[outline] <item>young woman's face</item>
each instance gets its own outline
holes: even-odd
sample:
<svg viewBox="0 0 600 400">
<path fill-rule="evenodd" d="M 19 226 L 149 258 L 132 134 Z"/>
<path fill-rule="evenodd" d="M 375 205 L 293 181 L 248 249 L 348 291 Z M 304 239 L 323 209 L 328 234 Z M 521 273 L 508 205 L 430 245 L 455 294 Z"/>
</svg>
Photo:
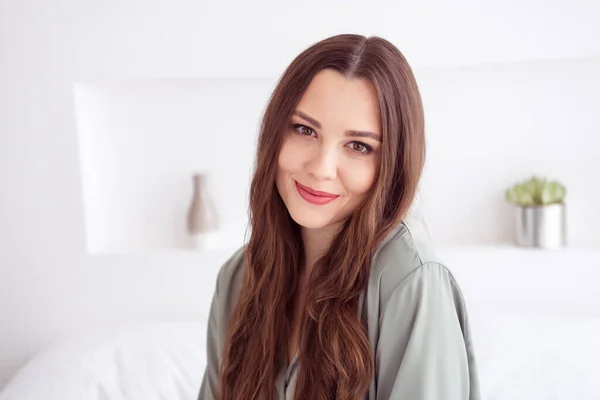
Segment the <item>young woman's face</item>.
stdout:
<svg viewBox="0 0 600 400">
<path fill-rule="evenodd" d="M 375 181 L 379 171 L 381 148 L 381 124 L 376 90 L 367 79 L 348 79 L 333 69 L 324 69 L 315 76 L 298 104 L 285 132 L 278 160 L 276 183 L 277 189 L 291 216 L 301 227 L 318 229 L 342 222 L 349 217 L 364 200 Z"/>
</svg>

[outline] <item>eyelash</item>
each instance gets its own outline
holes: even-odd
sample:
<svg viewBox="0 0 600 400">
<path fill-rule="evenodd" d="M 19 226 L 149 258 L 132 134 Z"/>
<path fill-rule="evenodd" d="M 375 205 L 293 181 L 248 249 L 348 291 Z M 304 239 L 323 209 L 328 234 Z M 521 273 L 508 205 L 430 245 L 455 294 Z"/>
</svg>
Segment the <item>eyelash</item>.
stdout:
<svg viewBox="0 0 600 400">
<path fill-rule="evenodd" d="M 350 143 L 355 143 L 360 145 L 364 147 L 364 151 L 357 151 L 353 149 L 352 150 L 356 153 L 362 155 L 367 155 L 373 152 L 373 148 L 370 146 L 362 142 L 358 141 L 354 141 Z M 291 127 L 295 132 L 302 136 L 310 136 L 299 132 L 299 131 L 295 130 L 300 127 L 306 128 L 315 133 L 314 129 L 302 124 L 292 124 Z"/>
</svg>

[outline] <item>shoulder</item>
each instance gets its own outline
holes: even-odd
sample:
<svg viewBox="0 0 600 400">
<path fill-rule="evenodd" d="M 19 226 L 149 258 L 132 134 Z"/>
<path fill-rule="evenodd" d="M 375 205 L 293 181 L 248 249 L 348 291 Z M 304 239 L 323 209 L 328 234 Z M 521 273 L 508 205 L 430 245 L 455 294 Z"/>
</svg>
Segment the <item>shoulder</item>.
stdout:
<svg viewBox="0 0 600 400">
<path fill-rule="evenodd" d="M 378 289 L 380 302 L 386 303 L 394 290 L 404 282 L 417 275 L 426 268 L 433 267 L 449 273 L 444 263 L 436 253 L 430 241 L 413 235 L 409 226 L 403 222 L 396 227 L 382 242 L 377 249 L 372 260 L 369 282 L 369 287 Z"/>
<path fill-rule="evenodd" d="M 221 299 L 222 302 L 228 303 L 226 308 L 230 308 L 234 305 L 242 283 L 244 258 L 245 250 L 246 246 L 244 245 L 236 250 L 220 267 L 217 276 L 215 292 L 215 296 Z"/>
<path fill-rule="evenodd" d="M 380 318 L 390 304 L 392 309 L 402 309 L 404 314 L 409 315 L 419 310 L 424 311 L 426 307 L 434 307 L 438 316 L 445 311 L 457 316 L 463 329 L 468 330 L 466 302 L 459 284 L 443 260 L 438 256 L 429 240 L 414 237 L 406 223 L 402 223 L 386 238 L 378 248 L 372 262 L 368 288 L 372 300 L 367 311 Z"/>
</svg>

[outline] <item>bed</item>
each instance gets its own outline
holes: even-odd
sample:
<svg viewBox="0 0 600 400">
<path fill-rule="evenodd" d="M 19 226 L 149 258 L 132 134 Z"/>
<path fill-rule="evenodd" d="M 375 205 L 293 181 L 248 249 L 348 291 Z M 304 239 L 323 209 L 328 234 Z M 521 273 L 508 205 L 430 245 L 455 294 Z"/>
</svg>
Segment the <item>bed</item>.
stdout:
<svg viewBox="0 0 600 400">
<path fill-rule="evenodd" d="M 188 399 L 196 399 L 206 360 L 204 347 L 206 320 L 185 322 L 149 322 L 116 327 L 82 334 L 52 345 L 34 357 L 16 373 L 0 394 L 0 400 L 51 400 Z M 600 317 L 571 317 L 506 314 L 484 315 L 472 315 L 472 325 L 475 338 L 482 395 L 486 400 L 600 399 Z"/>
</svg>

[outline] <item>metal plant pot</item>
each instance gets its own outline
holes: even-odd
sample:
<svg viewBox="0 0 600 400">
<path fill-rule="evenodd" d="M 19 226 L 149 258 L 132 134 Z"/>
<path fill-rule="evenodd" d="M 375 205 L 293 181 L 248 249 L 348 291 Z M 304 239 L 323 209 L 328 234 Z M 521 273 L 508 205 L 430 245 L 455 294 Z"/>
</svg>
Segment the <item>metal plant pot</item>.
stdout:
<svg viewBox="0 0 600 400">
<path fill-rule="evenodd" d="M 552 249 L 564 247 L 567 241 L 566 224 L 566 205 L 562 203 L 539 206 L 528 206 L 516 207 L 516 241 L 519 246 Z"/>
</svg>

